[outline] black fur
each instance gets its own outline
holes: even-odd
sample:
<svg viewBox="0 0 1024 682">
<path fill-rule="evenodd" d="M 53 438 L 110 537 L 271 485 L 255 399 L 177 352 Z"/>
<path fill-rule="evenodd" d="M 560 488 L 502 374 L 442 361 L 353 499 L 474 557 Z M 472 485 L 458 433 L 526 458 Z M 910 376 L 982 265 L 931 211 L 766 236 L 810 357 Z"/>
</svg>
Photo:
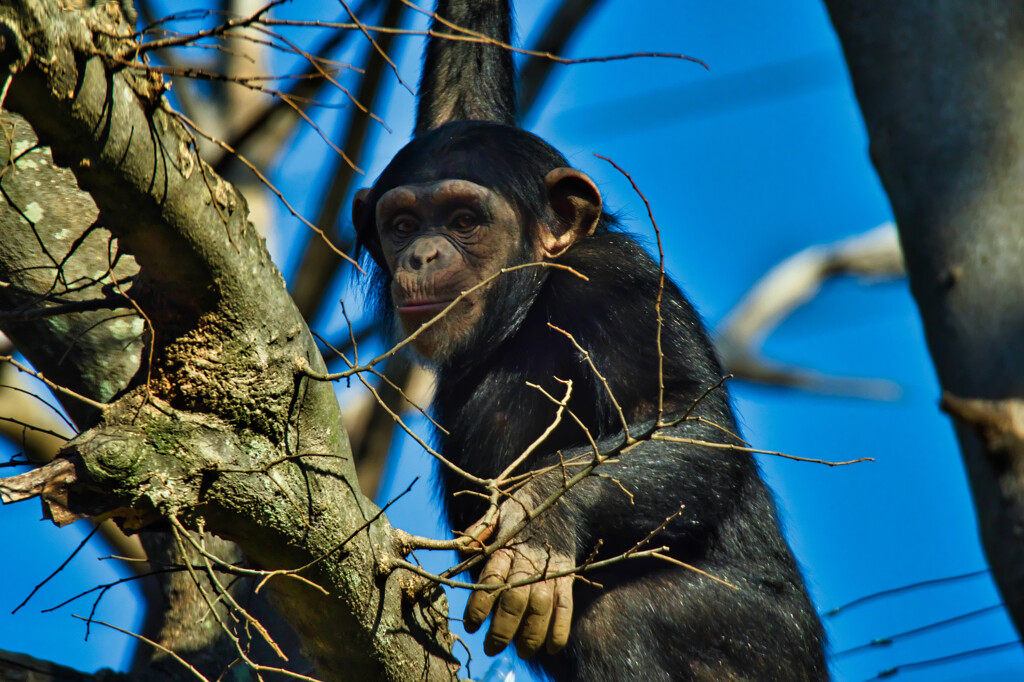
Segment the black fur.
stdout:
<svg viewBox="0 0 1024 682">
<path fill-rule="evenodd" d="M 631 560 L 586 576 L 603 587 L 577 581 L 573 589 L 575 608 L 569 645 L 556 655 L 541 654 L 534 660 L 556 680 L 580 682 L 735 680 L 797 681 L 827 679 L 822 627 L 804 589 L 799 571 L 779 529 L 772 499 L 750 454 L 736 450 L 648 440 L 617 457 L 573 488 L 529 529 L 532 536 L 556 549 L 575 548 L 576 562 L 583 562 L 601 540 L 600 559 L 631 548 L 682 506 L 682 512 L 648 546 L 668 545 L 672 556 L 731 584 L 736 590 L 687 568 L 653 560 Z M 589 282 L 555 268 L 529 268 L 504 275 L 487 293 L 485 317 L 462 346 L 439 363 L 435 416 L 450 434 L 439 438 L 444 457 L 477 476 L 492 477 L 501 471 L 551 424 L 556 407 L 526 382 L 537 383 L 559 398 L 565 390 L 553 377 L 574 382 L 570 408 L 607 453 L 625 440 L 619 415 L 607 391 L 566 337 L 550 329 L 549 322 L 569 332 L 590 354 L 624 412 L 633 436 L 649 429 L 658 409 L 657 301 L 661 273 L 655 261 L 605 213 L 595 233 L 570 248 L 558 261 L 589 277 Z M 532 262 L 531 226 L 558 219 L 550 208 L 544 178 L 550 170 L 570 166 L 563 156 L 543 140 L 516 127 L 512 60 L 507 51 L 476 43 L 429 40 L 415 138 L 392 161 L 366 197 L 355 225 L 382 312 L 391 315 L 390 274 L 384 269 L 373 213 L 380 195 L 395 186 L 453 178 L 466 179 L 495 190 L 514 206 L 520 220 L 522 250 L 516 262 Z M 725 388 L 708 391 L 721 380 L 721 370 L 700 319 L 679 289 L 667 279 L 661 303 L 666 415 L 691 416 L 668 431 L 670 435 L 720 444 L 739 444 L 737 427 Z M 440 0 L 438 14 L 479 33 L 510 42 L 509 0 Z M 592 454 L 588 439 L 575 422 L 566 418 L 525 465 L 530 470 Z M 444 468 L 439 471 L 451 526 L 460 531 L 479 519 L 485 508 L 476 496 L 453 496 L 467 485 Z M 533 480 L 532 490 L 543 497 L 561 487 L 564 477 L 557 471 Z M 431 29 L 453 34 L 436 20 Z"/>
<path fill-rule="evenodd" d="M 575 546 L 581 563 L 601 539 L 600 557 L 608 557 L 632 547 L 683 505 L 683 512 L 652 543 L 671 547 L 672 556 L 733 584 L 737 591 L 685 568 L 654 561 L 630 561 L 590 577 L 605 587 L 598 589 L 578 581 L 574 590 L 575 612 L 570 643 L 562 653 L 536 659 L 556 680 L 815 680 L 827 678 L 821 626 L 805 592 L 796 563 L 780 533 L 771 497 L 749 453 L 653 441 L 640 444 L 569 491 L 535 529 L 552 547 Z M 596 233 L 569 249 L 558 261 L 589 277 L 589 282 L 557 269 L 526 269 L 503 277 L 488 296 L 489 315 L 464 347 L 440 364 L 435 408 L 438 420 L 451 435 L 440 437 L 442 453 L 460 467 L 484 478 L 498 474 L 552 422 L 556 407 L 525 382 L 539 384 L 558 397 L 565 391 L 552 377 L 574 381 L 570 407 L 606 451 L 623 441 L 621 420 L 607 391 L 566 337 L 550 329 L 549 322 L 569 332 L 590 354 L 637 435 L 657 416 L 658 370 L 656 302 L 661 274 L 653 259 L 605 215 Z M 496 189 L 515 206 L 524 223 L 549 218 L 543 177 L 552 169 L 568 165 L 563 156 L 537 137 L 515 128 L 484 122 L 455 122 L 418 138 L 401 151 L 378 181 L 366 205 L 396 185 L 459 177 Z M 721 370 L 698 315 L 678 288 L 667 279 L 661 305 L 666 413 L 692 417 L 669 431 L 672 435 L 718 443 L 738 443 L 737 427 L 724 387 L 704 394 L 721 380 Z M 590 452 L 585 434 L 567 418 L 525 467 L 534 469 Z M 452 496 L 467 485 L 446 469 L 439 470 L 452 528 L 461 531 L 477 520 L 485 510 L 476 496 Z M 371 253 L 378 247 L 371 215 L 360 220 L 360 237 Z M 561 473 L 536 480 L 534 490 L 550 494 L 563 483 Z M 388 303 L 387 274 L 382 274 L 379 295 Z"/>
</svg>

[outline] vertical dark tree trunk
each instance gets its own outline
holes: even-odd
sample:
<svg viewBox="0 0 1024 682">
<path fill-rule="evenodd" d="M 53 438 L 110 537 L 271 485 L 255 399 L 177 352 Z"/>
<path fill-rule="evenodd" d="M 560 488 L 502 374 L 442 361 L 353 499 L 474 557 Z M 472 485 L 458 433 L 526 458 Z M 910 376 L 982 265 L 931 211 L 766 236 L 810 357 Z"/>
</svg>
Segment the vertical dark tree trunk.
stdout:
<svg viewBox="0 0 1024 682">
<path fill-rule="evenodd" d="M 869 134 L 872 158 L 890 199 L 898 225 L 913 294 L 920 312 L 928 345 L 945 397 L 942 406 L 952 415 L 975 502 L 983 544 L 998 585 L 1018 631 L 1024 632 L 1024 407 L 1024 228 L 1024 4 L 999 0 L 905 0 L 901 2 L 858 2 L 854 0 L 825 0 L 840 39 Z M 921 467 L 928 466 L 928 453 L 921 453 Z"/>
</svg>

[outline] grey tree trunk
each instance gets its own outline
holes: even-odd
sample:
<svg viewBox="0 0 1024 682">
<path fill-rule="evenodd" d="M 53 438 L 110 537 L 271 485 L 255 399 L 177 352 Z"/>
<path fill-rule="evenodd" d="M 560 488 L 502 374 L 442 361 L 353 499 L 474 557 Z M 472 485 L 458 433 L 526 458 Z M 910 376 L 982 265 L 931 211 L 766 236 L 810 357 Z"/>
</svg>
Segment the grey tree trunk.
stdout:
<svg viewBox="0 0 1024 682">
<path fill-rule="evenodd" d="M 943 408 L 952 415 L 975 502 L 983 545 L 1005 602 L 1019 632 L 1024 632 L 1024 402 L 1024 203 L 1024 3 L 1001 0 L 905 0 L 901 2 L 857 2 L 853 0 L 825 0 L 840 39 L 869 134 L 872 158 L 890 199 L 898 225 L 912 291 L 921 314 L 928 346 L 944 393 Z M 927 466 L 927 453 L 922 453 L 921 466 Z"/>
</svg>

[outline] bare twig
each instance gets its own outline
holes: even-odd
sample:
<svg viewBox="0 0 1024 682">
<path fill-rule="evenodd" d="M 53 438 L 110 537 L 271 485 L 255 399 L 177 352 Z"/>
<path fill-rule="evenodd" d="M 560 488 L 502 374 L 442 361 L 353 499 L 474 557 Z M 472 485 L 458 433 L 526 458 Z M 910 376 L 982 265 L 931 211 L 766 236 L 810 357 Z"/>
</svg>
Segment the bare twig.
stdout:
<svg viewBox="0 0 1024 682">
<path fill-rule="evenodd" d="M 189 671 L 195 678 L 204 682 L 209 682 L 208 678 L 204 676 L 194 667 L 173 651 L 155 641 L 138 634 L 103 621 L 95 620 L 91 618 L 87 618 L 73 614 L 73 617 L 88 623 L 93 623 L 101 625 L 122 633 L 148 644 L 172 657 L 177 662 Z"/>
<path fill-rule="evenodd" d="M 543 33 L 534 46 L 534 50 L 546 53 L 561 53 L 598 0 L 564 0 L 553 16 L 546 22 Z M 530 113 L 543 86 L 549 78 L 554 62 L 542 57 L 532 57 L 525 62 L 519 74 L 519 93 L 518 100 L 524 116 Z"/>
<path fill-rule="evenodd" d="M 723 449 L 733 451 L 767 455 L 803 462 L 821 464 L 833 467 L 838 466 L 845 466 L 858 463 L 875 461 L 874 457 L 865 457 L 847 461 L 835 462 L 819 459 L 799 457 L 776 451 L 770 451 L 726 443 L 717 443 L 704 440 L 665 435 L 660 433 L 656 433 L 651 436 L 652 440 L 687 444 L 717 449 Z"/>
<path fill-rule="evenodd" d="M 34 371 L 25 365 L 19 362 L 9 355 L 0 355 L 0 362 L 6 362 L 18 369 L 19 371 L 34 377 L 42 382 L 52 390 L 61 394 L 77 400 L 98 410 L 101 414 L 106 412 L 108 406 L 104 403 L 99 402 L 64 387 L 46 378 L 42 373 Z"/>
<path fill-rule="evenodd" d="M 566 336 L 577 350 L 583 355 L 591 370 L 603 385 L 608 396 L 616 410 L 621 422 L 626 439 L 630 441 L 629 427 L 628 422 L 620 405 L 614 395 L 606 379 L 599 371 L 594 363 L 589 351 L 583 348 L 571 334 L 549 322 L 548 325 L 553 330 Z"/>
<path fill-rule="evenodd" d="M 497 278 L 507 273 L 526 268 L 537 267 L 551 268 L 566 271 L 584 280 L 589 281 L 587 277 L 570 267 L 556 263 L 541 261 L 503 268 L 472 287 L 463 291 L 435 316 L 423 324 L 414 332 L 387 351 L 364 365 L 353 367 L 343 372 L 327 374 L 314 372 L 303 359 L 300 359 L 299 371 L 312 379 L 320 381 L 336 381 L 369 370 L 384 360 L 396 354 L 403 348 L 413 342 L 421 334 L 440 320 L 451 310 L 467 296 L 488 285 Z"/>
<path fill-rule="evenodd" d="M 511 463 L 496 477 L 499 482 L 503 481 L 541 445 L 560 424 L 567 404 L 572 395 L 573 385 L 572 380 L 560 380 L 556 376 L 555 380 L 565 385 L 566 389 L 563 398 L 555 403 L 558 407 L 555 417 L 545 430 Z M 527 386 L 540 390 L 544 390 L 538 385 L 527 381 Z"/>
<path fill-rule="evenodd" d="M 680 53 L 660 52 L 637 52 L 596 57 L 576 58 L 565 58 L 547 51 L 519 48 L 476 32 L 463 28 L 413 4 L 407 0 L 401 0 L 412 9 L 431 17 L 436 17 L 438 21 L 457 33 L 444 33 L 432 30 L 418 30 L 369 25 L 356 21 L 351 23 L 308 20 L 295 20 L 264 18 L 249 25 L 302 27 L 311 28 L 356 29 L 362 31 L 369 38 L 370 33 L 385 33 L 443 39 L 457 41 L 493 45 L 517 54 L 546 59 L 556 63 L 568 65 L 595 63 L 602 63 L 643 58 L 672 59 L 693 62 L 709 70 L 708 65 L 700 59 Z M 154 45 L 157 41 L 143 45 L 147 50 L 149 45 Z M 187 45 L 188 39 L 192 35 L 183 37 Z M 399 76 L 399 81 L 405 84 Z"/>
<path fill-rule="evenodd" d="M 641 52 L 603 57 L 595 57 L 576 59 L 568 59 L 547 52 L 518 48 L 480 33 L 459 26 L 434 13 L 418 7 L 409 0 L 401 1 L 414 10 L 432 18 L 447 27 L 459 33 L 457 34 L 447 34 L 430 31 L 422 32 L 410 31 L 406 33 L 425 35 L 431 37 L 493 45 L 497 46 L 515 53 L 544 58 L 562 64 L 602 63 L 606 62 L 640 58 L 659 58 L 678 59 L 695 63 L 709 70 L 708 65 L 702 60 L 679 53 Z M 374 30 L 368 26 L 367 30 Z"/>
<path fill-rule="evenodd" d="M 10 613 L 14 614 L 27 604 L 38 591 L 65 568 L 78 553 L 91 539 L 99 528 L 97 524 L 90 531 L 80 542 L 77 546 L 60 565 L 60 566 L 34 587 L 30 594 Z M 60 460 L 61 462 L 70 463 L 65 460 Z M 41 470 L 47 467 L 40 467 Z"/>
<path fill-rule="evenodd" d="M 468 481 L 484 486 L 489 485 L 489 481 L 472 475 L 453 463 L 427 444 L 425 440 L 411 429 L 396 411 L 392 409 L 380 395 L 376 388 L 362 375 L 367 371 L 379 376 L 378 372 L 371 367 L 378 362 L 375 360 L 365 367 L 357 367 L 343 354 L 338 355 L 351 369 L 342 375 L 349 376 L 354 373 L 357 378 L 372 395 L 378 404 L 389 416 L 400 427 L 432 457 L 441 464 Z M 300 359 L 300 369 L 308 375 L 311 371 L 305 359 Z M 315 375 L 310 378 L 317 379 L 324 375 Z"/>
<path fill-rule="evenodd" d="M 370 42 L 378 53 L 389 65 L 392 69 L 397 79 L 410 93 L 414 94 L 414 90 L 402 79 L 395 64 L 386 53 L 371 36 L 366 26 L 361 23 L 356 15 L 351 9 L 345 0 L 339 0 L 356 26 Z"/>
<path fill-rule="evenodd" d="M 630 174 L 609 158 L 595 153 L 594 156 L 607 162 L 623 175 L 630 183 L 633 189 L 643 202 L 656 235 L 659 258 L 659 268 L 660 272 L 658 293 L 655 304 L 655 311 L 657 319 L 656 345 L 658 357 L 658 376 L 659 386 L 657 423 L 663 423 L 665 390 L 664 381 L 664 353 L 662 345 L 663 319 L 661 307 L 666 280 L 664 251 L 660 231 L 649 202 L 637 185 Z"/>
<path fill-rule="evenodd" d="M 247 568 L 228 563 L 212 554 L 196 542 L 186 530 L 179 520 L 172 516 L 168 518 L 172 525 L 176 526 L 195 551 L 199 553 L 203 558 L 210 561 L 222 571 L 230 574 L 261 579 L 261 586 L 270 578 L 279 575 L 296 579 L 303 584 L 316 590 L 325 595 L 329 594 L 327 590 L 315 582 L 293 572 L 284 570 L 270 571 Z M 254 591 L 258 592 L 259 588 Z"/>
<path fill-rule="evenodd" d="M 191 34 L 137 44 L 130 51 L 133 55 L 138 56 L 154 50 L 189 45 L 205 38 L 222 36 L 233 28 L 248 27 L 260 22 L 266 13 L 276 6 L 284 4 L 291 0 L 273 0 L 247 17 L 232 18 L 215 27 L 198 31 Z M 163 23 L 180 17 L 180 15 L 171 15 L 161 20 Z M 152 28 L 151 26 L 143 30 L 143 34 Z"/>
<path fill-rule="evenodd" d="M 317 227 L 298 212 L 284 196 L 282 192 L 254 165 L 243 156 L 224 142 L 202 130 L 197 124 L 183 114 L 168 108 L 167 112 L 178 119 L 190 129 L 232 154 L 256 176 L 278 199 L 292 215 L 316 233 L 332 251 L 341 257 L 347 260 L 362 273 L 363 271 L 356 261 L 332 243 L 323 230 Z"/>
</svg>

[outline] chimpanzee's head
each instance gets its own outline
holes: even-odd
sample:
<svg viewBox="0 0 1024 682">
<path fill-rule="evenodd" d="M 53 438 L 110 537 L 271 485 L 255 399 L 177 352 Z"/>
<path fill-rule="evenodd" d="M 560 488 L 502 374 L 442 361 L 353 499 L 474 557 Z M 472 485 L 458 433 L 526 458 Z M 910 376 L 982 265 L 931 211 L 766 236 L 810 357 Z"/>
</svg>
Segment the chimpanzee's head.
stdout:
<svg viewBox="0 0 1024 682">
<path fill-rule="evenodd" d="M 380 295 L 395 314 L 406 336 L 447 307 L 456 297 L 510 266 L 556 259 L 578 241 L 593 233 L 602 219 L 602 198 L 591 178 L 572 168 L 560 153 L 538 137 L 514 127 L 487 122 L 461 121 L 449 123 L 416 138 L 398 153 L 371 189 L 359 190 L 353 204 L 353 220 L 359 244 L 379 268 Z M 543 268 L 527 268 L 501 275 L 466 296 L 440 320 L 413 339 L 416 349 L 424 356 L 440 363 L 462 349 L 499 341 L 506 332 L 517 327 L 544 278 Z"/>
</svg>

